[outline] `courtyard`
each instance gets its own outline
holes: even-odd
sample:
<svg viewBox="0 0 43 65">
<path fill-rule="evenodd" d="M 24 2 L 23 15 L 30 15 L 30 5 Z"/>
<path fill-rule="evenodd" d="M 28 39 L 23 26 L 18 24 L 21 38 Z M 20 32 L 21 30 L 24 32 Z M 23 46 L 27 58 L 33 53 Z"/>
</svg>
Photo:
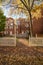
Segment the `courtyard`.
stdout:
<svg viewBox="0 0 43 65">
<path fill-rule="evenodd" d="M 43 42 L 43 0 L 31 0 L 33 1 L 29 0 L 0 0 L 0 65 L 43 65 L 43 44 L 42 46 Z M 36 42 L 38 46 L 31 46 L 31 42 L 32 40 L 32 44 L 36 44 Z M 42 44 L 41 45 L 41 46 L 38 45 Z M 34 40 L 33 38 L 34 36 Z M 40 40 L 39 38 L 40 36 Z M 30 43 L 30 47 L 29 45 Z"/>
<path fill-rule="evenodd" d="M 0 65 L 43 65 L 43 47 L 30 47 L 28 46 L 28 42 L 25 38 L 23 42 L 23 39 L 17 39 L 17 42 L 15 43 L 17 43 L 15 47 L 14 46 L 8 47 L 7 46 L 5 47 L 1 46 L 3 47 L 0 47 Z M 26 43 L 27 43 L 27 44 L 26 45 Z"/>
</svg>

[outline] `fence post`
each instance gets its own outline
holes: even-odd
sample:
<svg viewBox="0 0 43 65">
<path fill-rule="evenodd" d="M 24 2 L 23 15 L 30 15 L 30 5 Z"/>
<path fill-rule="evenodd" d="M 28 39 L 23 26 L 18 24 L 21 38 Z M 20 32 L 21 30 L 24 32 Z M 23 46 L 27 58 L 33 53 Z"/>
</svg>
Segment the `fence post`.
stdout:
<svg viewBox="0 0 43 65">
<path fill-rule="evenodd" d="M 37 39 L 37 35 L 36 33 L 36 37 Z"/>
</svg>

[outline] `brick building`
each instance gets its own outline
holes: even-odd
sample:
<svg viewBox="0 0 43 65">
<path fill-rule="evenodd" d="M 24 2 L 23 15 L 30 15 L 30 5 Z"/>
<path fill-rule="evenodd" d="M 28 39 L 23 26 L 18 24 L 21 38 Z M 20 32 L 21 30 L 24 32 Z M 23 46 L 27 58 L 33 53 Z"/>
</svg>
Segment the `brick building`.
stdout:
<svg viewBox="0 0 43 65">
<path fill-rule="evenodd" d="M 18 34 L 22 34 L 28 31 L 29 33 L 29 20 L 27 20 L 23 18 L 19 18 L 16 22 L 17 22 L 16 33 Z M 39 34 L 43 34 L 43 17 L 41 17 L 37 19 L 34 17 L 33 20 L 32 29 L 33 27 L 33 35 Z"/>
<path fill-rule="evenodd" d="M 37 19 L 34 17 L 33 20 L 33 34 L 43 34 L 43 6 L 42 8 L 43 4 L 42 3 L 40 14 L 41 12 L 41 17 Z"/>
<path fill-rule="evenodd" d="M 5 29 L 4 33 L 8 35 L 16 34 L 15 33 L 15 25 L 16 27 L 16 33 L 18 34 L 22 34 L 26 32 L 29 32 L 29 20 L 24 18 L 20 18 L 16 20 L 16 26 L 15 24 L 15 20 L 12 18 L 7 18 L 6 22 Z M 41 8 L 41 14 L 42 16 L 41 17 L 37 19 L 34 17 L 33 20 L 33 26 L 32 24 L 33 31 L 33 35 L 38 34 L 43 34 L 43 8 Z"/>
<path fill-rule="evenodd" d="M 9 35 L 11 35 L 15 34 L 15 20 L 12 18 L 7 18 L 5 28 L 4 34 Z"/>
<path fill-rule="evenodd" d="M 17 22 L 16 33 L 18 34 L 22 34 L 28 31 L 29 31 L 29 21 L 27 21 L 27 20 L 23 18 L 19 18 L 18 20 L 17 18 L 16 24 Z"/>
<path fill-rule="evenodd" d="M 37 19 L 35 18 L 33 18 L 33 34 L 43 34 L 43 17 Z"/>
</svg>

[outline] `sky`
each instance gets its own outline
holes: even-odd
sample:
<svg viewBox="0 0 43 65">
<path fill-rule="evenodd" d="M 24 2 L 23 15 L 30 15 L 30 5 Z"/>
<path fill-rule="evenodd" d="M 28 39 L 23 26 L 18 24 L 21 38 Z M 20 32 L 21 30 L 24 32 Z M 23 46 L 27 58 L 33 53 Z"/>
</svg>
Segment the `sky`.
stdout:
<svg viewBox="0 0 43 65">
<path fill-rule="evenodd" d="M 28 17 L 23 13 L 19 13 L 19 14 L 13 12 L 12 10 L 14 10 L 14 7 L 11 7 L 12 3 L 12 0 L 9 0 L 9 3 L 5 6 L 4 7 L 5 1 L 2 7 L 1 5 L 2 10 L 3 8 L 4 14 L 6 17 L 11 17 L 16 19 L 20 17 L 24 18 Z M 34 3 L 39 4 L 41 3 L 36 1 L 36 2 Z M 9 14 L 12 12 L 12 15 Z M 6 1 L 7 1 L 8 0 L 6 0 Z M 15 11 L 16 11 L 16 10 L 15 9 Z"/>
<path fill-rule="evenodd" d="M 16 19 L 22 17 L 22 18 L 26 18 L 27 16 L 23 13 L 18 13 L 20 14 L 15 13 L 14 14 L 12 10 L 14 10 L 14 7 L 11 7 L 12 3 L 12 0 L 9 0 L 9 4 L 8 2 L 6 6 L 5 5 L 4 7 L 5 3 L 6 2 L 2 3 L 4 5 L 0 6 L 3 10 L 4 11 L 4 15 L 7 17 L 11 17 Z M 11 11 L 12 13 L 10 16 Z M 17 11 L 16 9 L 15 11 Z M 6 1 L 7 1 L 8 0 L 6 0 Z M 10 11 L 10 9 L 11 9 L 11 10 Z"/>
<path fill-rule="evenodd" d="M 14 13 L 13 15 L 13 11 L 11 16 L 9 13 L 10 8 L 3 8 L 3 6 L 1 7 L 3 10 L 4 14 L 6 17 L 10 17 L 15 18 L 15 19 L 20 17 L 25 18 L 26 18 L 26 15 L 23 13 L 18 14 Z"/>
<path fill-rule="evenodd" d="M 19 14 L 11 12 L 13 13 L 10 15 L 10 10 L 9 12 L 10 8 L 6 8 L 8 9 L 2 7 L 4 12 L 4 14 L 6 17 L 10 17 L 15 18 L 15 19 L 20 17 L 25 18 L 26 18 L 26 15 L 23 13 L 19 13 Z"/>
</svg>

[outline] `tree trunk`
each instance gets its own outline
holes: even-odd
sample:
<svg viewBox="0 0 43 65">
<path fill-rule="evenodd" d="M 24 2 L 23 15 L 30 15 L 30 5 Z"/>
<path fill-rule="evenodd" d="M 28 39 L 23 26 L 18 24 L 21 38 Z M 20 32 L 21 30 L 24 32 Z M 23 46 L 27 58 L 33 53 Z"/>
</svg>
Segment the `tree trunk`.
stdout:
<svg viewBox="0 0 43 65">
<path fill-rule="evenodd" d="M 29 24 L 30 28 L 30 37 L 34 36 L 33 35 L 33 31 L 32 22 L 32 17 L 31 12 L 29 12 L 30 20 Z"/>
</svg>

